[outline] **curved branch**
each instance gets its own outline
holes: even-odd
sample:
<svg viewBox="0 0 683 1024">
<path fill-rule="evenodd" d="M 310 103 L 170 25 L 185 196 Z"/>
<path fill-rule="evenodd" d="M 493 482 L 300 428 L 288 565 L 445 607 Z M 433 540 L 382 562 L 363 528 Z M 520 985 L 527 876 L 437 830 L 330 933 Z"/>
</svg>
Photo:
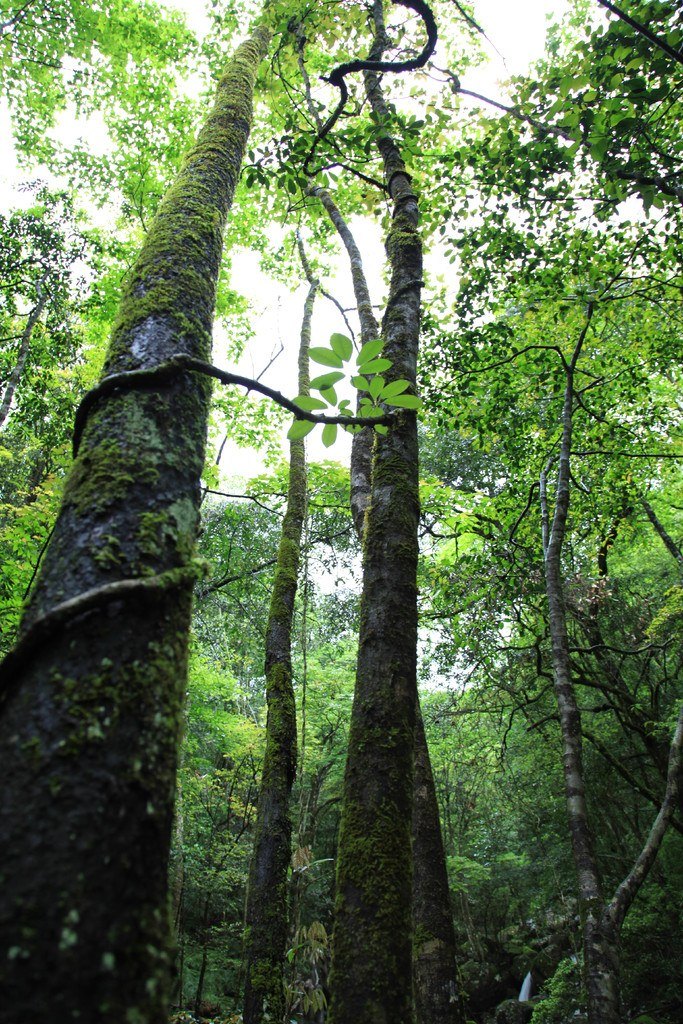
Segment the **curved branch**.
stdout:
<svg viewBox="0 0 683 1024">
<path fill-rule="evenodd" d="M 406 61 L 389 61 L 365 59 L 357 59 L 338 66 L 325 80 L 339 89 L 340 97 L 336 108 L 319 130 L 318 134 L 304 163 L 303 172 L 312 177 L 316 172 L 308 169 L 318 143 L 328 135 L 341 115 L 348 99 L 348 88 L 345 81 L 346 75 L 359 71 L 390 72 L 400 72 L 418 69 L 425 66 L 435 49 L 438 33 L 434 16 L 429 6 L 422 0 L 392 0 L 396 4 L 407 8 L 418 14 L 422 19 L 427 31 L 427 40 L 419 56 Z"/>
<path fill-rule="evenodd" d="M 665 796 L 648 838 L 629 875 L 620 884 L 606 910 L 606 917 L 618 931 L 626 914 L 657 856 L 663 838 L 672 819 L 677 799 L 681 769 L 681 754 L 683 746 L 683 705 L 681 707 L 670 750 Z"/>
<path fill-rule="evenodd" d="M 76 412 L 73 436 L 73 457 L 77 455 L 82 435 L 89 415 L 94 406 L 105 396 L 121 390 L 152 387 L 169 380 L 184 371 L 197 372 L 213 378 L 225 385 L 237 385 L 262 394 L 289 411 L 298 419 L 314 423 L 348 425 L 385 425 L 392 422 L 399 413 L 389 413 L 375 417 L 320 415 L 305 411 L 279 392 L 251 378 L 221 370 L 216 366 L 182 353 L 153 368 L 120 372 L 106 377 L 84 396 Z"/>
</svg>

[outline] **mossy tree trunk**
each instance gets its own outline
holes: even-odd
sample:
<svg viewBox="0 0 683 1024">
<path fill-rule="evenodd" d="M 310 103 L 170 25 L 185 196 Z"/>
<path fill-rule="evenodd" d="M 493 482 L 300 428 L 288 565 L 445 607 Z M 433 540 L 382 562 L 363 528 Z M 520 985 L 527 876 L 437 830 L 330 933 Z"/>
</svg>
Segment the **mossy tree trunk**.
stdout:
<svg viewBox="0 0 683 1024">
<path fill-rule="evenodd" d="M 287 876 L 291 855 L 291 832 L 290 794 L 296 772 L 297 740 L 295 699 L 292 680 L 291 646 L 293 613 L 298 581 L 301 540 L 307 505 L 306 459 L 304 440 L 290 441 L 289 485 L 267 625 L 265 666 L 267 707 L 266 746 L 257 808 L 255 846 L 250 867 L 245 918 L 245 990 L 243 1016 L 245 1024 L 259 1024 L 263 1021 L 281 1022 L 284 1016 L 283 968 L 288 932 Z M 311 279 L 304 312 L 299 353 L 299 395 L 309 392 L 309 356 L 312 312 L 318 284 Z"/>
<path fill-rule="evenodd" d="M 413 971 L 416 1016 L 418 1024 L 460 1024 L 464 1019 L 457 975 L 456 944 L 448 880 L 437 798 L 425 732 L 419 708 L 416 721 L 413 820 Z M 379 336 L 379 326 L 375 318 L 361 256 L 352 234 L 328 192 L 315 186 L 309 191 L 319 199 L 339 234 L 348 254 L 354 292 L 361 328 L 361 345 Z M 356 532 L 362 543 L 366 510 L 370 499 L 372 442 L 374 433 L 370 427 L 353 435 L 351 458 L 351 511 Z"/>
<path fill-rule="evenodd" d="M 413 970 L 415 1005 L 417 1024 L 464 1024 L 464 1011 L 458 978 L 456 942 L 444 847 L 436 792 L 422 716 L 418 705 L 415 738 L 415 760 L 413 822 L 413 854 L 414 866 L 413 889 Z"/>
<path fill-rule="evenodd" d="M 178 742 L 185 685 L 199 491 L 210 389 L 204 377 L 179 373 L 142 389 L 120 389 L 101 398 L 89 417 L 42 570 L 22 624 L 19 645 L 3 664 L 0 724 L 2 776 L 0 895 L 0 1020 L 5 1024 L 97 1021 L 101 1024 L 161 1024 L 166 1020 L 171 960 L 167 878 Z M 158 212 L 125 287 L 105 366 L 105 375 L 138 368 L 149 369 L 180 352 L 207 359 L 224 228 L 251 125 L 254 76 L 268 44 L 267 33 L 260 28 L 236 53 L 219 82 L 215 105 Z"/>
<path fill-rule="evenodd" d="M 370 502 L 365 521 L 363 587 L 356 686 L 351 721 L 337 859 L 337 888 L 332 952 L 330 1020 L 335 1024 L 408 1024 L 412 1019 L 412 879 L 411 830 L 413 791 L 413 759 L 416 700 L 418 469 L 416 414 L 407 412 L 375 443 Z M 384 353 L 392 362 L 391 377 L 406 379 L 415 385 L 419 330 L 422 259 L 417 200 L 398 150 L 388 134 L 378 142 L 393 203 L 393 219 L 386 245 L 391 268 L 390 294 L 383 324 Z M 375 119 L 384 126 L 390 122 L 377 73 L 365 72 L 366 90 Z M 377 49 L 384 46 L 381 2 L 374 3 Z"/>
</svg>

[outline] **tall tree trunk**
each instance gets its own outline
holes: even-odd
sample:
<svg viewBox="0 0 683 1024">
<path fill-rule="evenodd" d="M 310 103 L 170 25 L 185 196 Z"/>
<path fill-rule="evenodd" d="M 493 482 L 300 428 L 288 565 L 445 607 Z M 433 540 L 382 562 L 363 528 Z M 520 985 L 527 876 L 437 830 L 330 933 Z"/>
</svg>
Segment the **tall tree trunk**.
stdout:
<svg viewBox="0 0 683 1024">
<path fill-rule="evenodd" d="M 547 468 L 541 476 L 541 498 L 543 545 L 555 692 L 558 706 L 563 748 L 563 763 L 571 844 L 578 882 L 579 909 L 583 931 L 584 960 L 589 1024 L 620 1024 L 620 990 L 619 935 L 626 913 L 656 858 L 663 836 L 671 821 L 677 800 L 683 739 L 683 707 L 680 712 L 669 755 L 666 790 L 660 810 L 647 840 L 631 871 L 608 904 L 603 898 L 587 810 L 582 761 L 582 736 L 581 719 L 572 679 L 561 560 L 570 502 L 570 459 L 573 427 L 574 375 L 593 313 L 593 304 L 589 302 L 584 326 L 569 362 L 564 361 L 565 385 L 562 419 L 562 431 L 554 515 L 550 518 L 547 489 Z"/>
<path fill-rule="evenodd" d="M 202 376 L 179 372 L 137 388 L 125 387 L 101 394 L 87 421 L 79 453 L 68 480 L 58 521 L 16 645 L 1 667 L 0 753 L 3 781 L 1 801 L 0 974 L 2 1024 L 81 1021 L 165 1023 L 170 984 L 171 942 L 167 881 L 178 741 L 185 685 L 199 490 L 210 388 Z M 260 27 L 236 52 L 218 86 L 216 102 L 176 180 L 163 200 L 123 294 L 104 374 L 154 366 L 179 353 L 208 357 L 223 231 L 249 133 L 255 75 L 267 47 L 268 33 Z"/>
<path fill-rule="evenodd" d="M 200 1012 L 200 1006 L 202 1001 L 208 956 L 208 951 L 210 939 L 209 930 L 209 916 L 211 893 L 206 897 L 202 918 L 201 932 L 202 940 L 202 955 L 194 1002 L 194 1011 L 197 1016 Z"/>
<path fill-rule="evenodd" d="M 42 284 L 37 286 L 38 294 L 38 301 L 30 312 L 22 335 L 16 362 L 8 381 L 0 405 L 0 427 L 2 427 L 9 413 L 13 398 L 22 376 L 28 356 L 33 331 L 48 301 L 49 296 L 44 289 L 45 279 Z"/>
<path fill-rule="evenodd" d="M 457 970 L 457 952 L 449 885 L 436 791 L 421 712 L 418 705 L 415 735 L 415 761 L 413 823 L 412 827 L 414 872 L 413 885 L 413 970 L 415 1005 L 417 1024 L 464 1024 L 464 1010 Z"/>
<path fill-rule="evenodd" d="M 335 1024 L 408 1024 L 412 1019 L 412 868 L 411 841 L 414 733 L 416 702 L 418 463 L 416 415 L 408 411 L 375 443 L 370 504 L 366 514 L 363 587 L 356 686 L 351 721 L 337 859 L 337 887 L 332 954 L 330 1020 Z M 392 361 L 391 378 L 405 379 L 415 386 L 419 330 L 422 248 L 418 230 L 418 204 L 396 145 L 388 136 L 378 142 L 394 207 L 387 248 L 392 273 L 389 297 L 383 327 L 386 357 Z M 366 90 L 375 119 L 385 127 L 390 120 L 376 73 L 365 72 Z M 375 1 L 376 48 L 384 48 L 382 5 Z"/>
<path fill-rule="evenodd" d="M 298 580 L 301 538 L 307 503 L 306 462 L 304 440 L 290 441 L 289 485 L 286 511 L 283 523 L 266 634 L 266 695 L 268 708 L 265 757 L 257 809 L 255 846 L 250 868 L 246 908 L 244 1024 L 258 1024 L 265 1020 L 280 1022 L 284 1017 L 283 965 L 288 934 L 287 875 L 291 854 L 291 833 L 290 794 L 296 771 L 297 730 L 291 659 L 292 621 Z M 312 311 L 318 284 L 312 279 L 305 305 L 299 354 L 299 394 L 306 395 L 309 389 L 308 353 L 310 345 Z"/>
<path fill-rule="evenodd" d="M 561 559 L 570 502 L 570 459 L 573 421 L 574 373 L 593 313 L 593 305 L 589 304 L 585 323 L 569 363 L 564 362 L 566 376 L 562 417 L 562 434 L 554 514 L 551 522 L 548 509 L 547 469 L 541 477 L 541 491 L 544 559 L 555 693 L 558 706 L 563 748 L 563 764 L 571 844 L 578 881 L 579 910 L 583 931 L 585 971 L 590 1020 L 603 1024 L 617 1024 L 619 1016 L 618 981 L 618 963 L 613 945 L 601 929 L 602 910 L 604 906 L 588 817 L 583 773 L 581 719 L 572 681 Z"/>
<path fill-rule="evenodd" d="M 412 837 L 414 869 L 413 896 L 413 974 L 417 1024 L 459 1024 L 464 1019 L 457 981 L 456 942 L 438 805 L 424 727 L 418 705 L 415 736 L 415 763 Z M 320 200 L 340 236 L 348 254 L 356 303 L 361 327 L 361 345 L 379 336 L 379 326 L 375 318 L 361 256 L 352 234 L 328 192 L 315 186 L 309 191 Z M 374 433 L 370 427 L 353 435 L 351 455 L 351 509 L 355 530 L 362 544 L 366 509 L 370 499 L 372 446 Z"/>
</svg>

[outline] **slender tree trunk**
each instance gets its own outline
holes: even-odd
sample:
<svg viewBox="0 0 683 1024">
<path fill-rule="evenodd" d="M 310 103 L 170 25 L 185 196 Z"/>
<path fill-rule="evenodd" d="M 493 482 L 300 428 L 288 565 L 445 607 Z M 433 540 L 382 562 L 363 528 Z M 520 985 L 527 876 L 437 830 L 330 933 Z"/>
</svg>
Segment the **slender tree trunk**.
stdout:
<svg viewBox="0 0 683 1024">
<path fill-rule="evenodd" d="M 657 516 L 654 510 L 645 498 L 641 498 L 641 504 L 649 520 L 668 551 L 677 562 L 679 570 L 683 572 L 683 553 L 680 548 L 669 534 Z"/>
<path fill-rule="evenodd" d="M 371 299 L 363 267 L 361 253 L 349 228 L 327 190 L 316 186 L 310 189 L 310 194 L 319 199 L 342 240 L 348 255 L 354 293 L 361 330 L 361 345 L 380 337 L 380 327 L 374 315 Z M 356 534 L 362 542 L 365 515 L 370 499 L 373 443 L 375 434 L 371 427 L 363 427 L 353 438 L 351 452 L 350 481 L 350 499 L 352 516 Z M 357 402 L 360 415 L 360 402 L 364 393 L 359 391 Z"/>
<path fill-rule="evenodd" d="M 562 433 L 554 515 L 549 515 L 546 469 L 541 478 L 542 530 L 555 692 L 558 706 L 563 748 L 563 762 L 571 843 L 578 882 L 579 908 L 583 930 L 584 960 L 589 1024 L 620 1024 L 620 991 L 619 934 L 625 915 L 654 861 L 676 806 L 683 739 L 683 707 L 680 713 L 669 755 L 666 792 L 659 813 L 648 838 L 631 871 L 608 904 L 603 898 L 587 812 L 582 761 L 582 736 L 581 719 L 572 681 L 561 559 L 570 503 L 570 463 L 575 370 L 593 314 L 593 304 L 589 302 L 585 323 L 569 363 L 565 363 L 566 380 L 562 416 Z"/>
<path fill-rule="evenodd" d="M 418 466 L 416 415 L 407 412 L 375 445 L 370 502 L 365 521 L 364 574 L 356 686 L 351 721 L 337 859 L 337 887 L 331 975 L 330 1021 L 337 1024 L 407 1024 L 412 1020 L 412 867 L 411 844 L 414 732 L 416 705 Z M 389 298 L 383 325 L 386 357 L 392 360 L 391 376 L 415 383 L 419 330 L 422 247 L 417 228 L 419 207 L 394 140 L 387 138 L 378 142 L 394 207 L 387 247 L 392 272 Z M 366 90 L 375 119 L 385 125 L 390 121 L 377 74 L 365 72 Z M 384 47 L 382 8 L 379 0 L 374 5 L 377 47 Z"/>
<path fill-rule="evenodd" d="M 297 765 L 297 730 L 291 659 L 292 622 L 299 570 L 301 538 L 307 503 L 307 489 L 304 440 L 290 441 L 289 489 L 276 568 L 266 634 L 266 695 L 268 707 L 265 756 L 257 810 L 255 846 L 250 868 L 246 908 L 245 949 L 245 992 L 243 1013 L 245 1024 L 258 1024 L 266 1020 L 280 1022 L 284 1016 L 283 966 L 288 932 L 287 875 L 291 854 L 291 832 L 290 796 Z M 299 354 L 299 394 L 307 394 L 309 389 L 308 357 L 313 307 L 318 283 L 311 281 L 305 305 Z"/>
<path fill-rule="evenodd" d="M 200 1006 L 202 1001 L 208 956 L 209 936 L 209 929 L 208 924 L 209 920 L 210 894 L 205 901 L 202 919 L 202 925 L 201 929 L 202 939 L 202 957 L 195 995 L 194 1004 L 194 1011 L 197 1016 L 200 1012 Z"/>
<path fill-rule="evenodd" d="M 68 480 L 59 517 L 16 647 L 1 666 L 0 754 L 3 780 L 0 813 L 0 979 L 2 1024 L 76 1022 L 165 1024 L 172 962 L 167 880 L 178 741 L 185 685 L 199 487 L 210 389 L 202 376 L 180 373 L 141 389 L 123 388 L 100 397 L 88 419 L 77 459 Z M 250 129 L 254 78 L 269 38 L 260 28 L 236 53 L 219 83 L 215 105 L 158 212 L 124 292 L 104 373 L 151 367 L 179 353 L 208 358 L 223 230 Z"/>
<path fill-rule="evenodd" d="M 44 289 L 44 279 L 43 284 L 39 289 L 37 302 L 29 314 L 22 336 L 16 362 L 8 381 L 0 405 L 0 427 L 2 427 L 8 415 L 15 392 L 23 373 L 28 356 L 33 331 L 48 301 L 49 296 Z"/>
<path fill-rule="evenodd" d="M 586 321 L 569 364 L 565 363 L 566 378 L 562 416 L 562 435 L 554 514 L 551 522 L 548 509 L 547 469 L 541 477 L 541 491 L 544 559 L 555 692 L 558 707 L 563 748 L 563 764 L 571 844 L 578 880 L 578 900 L 583 932 L 585 971 L 590 1020 L 595 1024 L 618 1024 L 619 1012 L 616 951 L 603 931 L 601 921 L 604 905 L 588 817 L 583 773 L 581 720 L 571 673 L 561 559 L 570 502 L 570 462 L 574 392 L 573 383 L 575 369 L 593 312 L 593 306 L 589 303 Z"/>
<path fill-rule="evenodd" d="M 438 804 L 424 728 L 418 707 L 415 736 L 415 781 L 412 828 L 414 871 L 413 898 L 413 970 L 417 1024 L 458 1024 L 463 1020 L 461 1000 L 458 993 L 455 936 Z M 360 253 L 350 230 L 327 191 L 317 186 L 310 190 L 321 202 L 338 232 L 348 253 L 355 298 L 361 326 L 361 345 L 379 336 L 379 326 L 375 318 Z M 372 446 L 374 433 L 370 427 L 353 436 L 351 455 L 351 509 L 355 530 L 362 544 L 366 511 L 370 500 Z"/>
</svg>

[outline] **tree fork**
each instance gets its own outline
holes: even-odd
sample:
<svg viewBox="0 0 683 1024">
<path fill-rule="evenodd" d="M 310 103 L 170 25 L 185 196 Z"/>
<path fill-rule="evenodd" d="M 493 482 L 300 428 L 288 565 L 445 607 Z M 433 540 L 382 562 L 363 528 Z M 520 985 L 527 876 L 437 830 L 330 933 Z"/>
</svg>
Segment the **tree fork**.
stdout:
<svg viewBox="0 0 683 1024">
<path fill-rule="evenodd" d="M 171 933 L 167 903 L 167 878 L 178 741 L 185 687 L 194 547 L 210 390 L 204 378 L 180 373 L 153 391 L 127 391 L 103 397 L 86 424 L 80 451 L 69 476 L 57 524 L 20 631 L 21 638 L 59 606 L 122 581 L 174 578 L 174 585 L 158 587 L 152 600 L 131 602 L 125 592 L 95 609 L 82 606 L 78 629 L 53 634 L 15 667 L 0 714 L 0 750 L 4 780 L 0 813 L 0 839 L 3 847 L 0 886 L 0 977 L 3 994 L 1 1024 L 28 1018 L 38 1024 L 86 1020 L 112 1024 L 163 1024 L 166 1018 L 171 958 Z M 105 375 L 153 367 L 179 354 L 208 359 L 223 232 L 249 134 L 255 76 L 268 44 L 268 32 L 260 28 L 237 50 L 218 85 L 214 107 L 157 213 L 123 294 L 106 361 Z"/>
</svg>

